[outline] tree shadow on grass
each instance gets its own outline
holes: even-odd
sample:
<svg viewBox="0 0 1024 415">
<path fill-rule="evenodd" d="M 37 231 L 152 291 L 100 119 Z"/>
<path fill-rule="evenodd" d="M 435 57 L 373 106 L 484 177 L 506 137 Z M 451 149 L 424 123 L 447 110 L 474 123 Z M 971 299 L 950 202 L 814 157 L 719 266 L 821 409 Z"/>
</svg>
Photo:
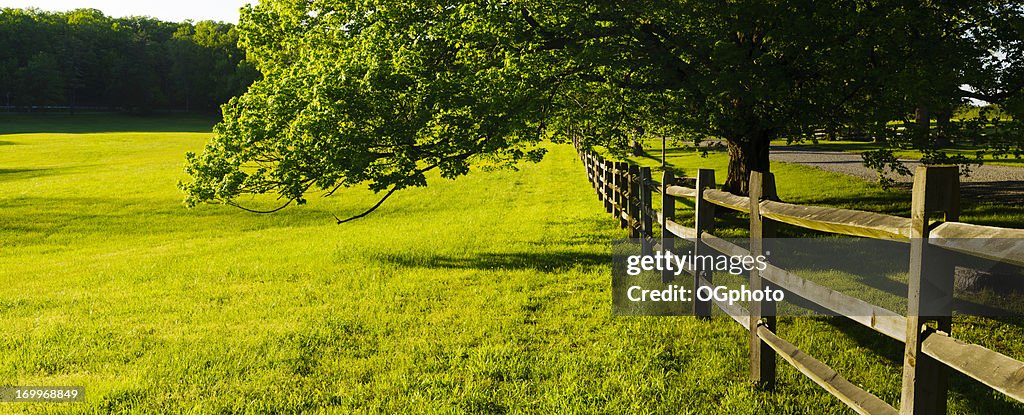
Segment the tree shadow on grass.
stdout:
<svg viewBox="0 0 1024 415">
<path fill-rule="evenodd" d="M 105 133 L 128 132 L 191 132 L 210 133 L 217 119 L 208 116 L 181 114 L 166 114 L 146 116 L 136 116 L 112 113 L 96 113 L 92 114 L 0 114 L 0 134 L 63 133 Z"/>
<path fill-rule="evenodd" d="M 588 271 L 603 267 L 610 268 L 612 261 L 611 254 L 600 254 L 584 252 L 562 251 L 553 251 L 549 252 L 484 252 L 462 256 L 430 255 L 417 255 L 405 253 L 385 253 L 374 255 L 375 260 L 403 267 L 414 268 L 483 270 L 488 271 L 530 271 L 544 273 L 563 273 L 578 268 Z"/>
<path fill-rule="evenodd" d="M 59 174 L 66 169 L 46 168 L 34 169 L 36 168 L 22 168 L 10 169 L 0 168 L 0 182 L 4 182 L 29 179 Z"/>
<path fill-rule="evenodd" d="M 1005 181 L 993 181 L 977 182 L 961 181 L 960 186 L 961 197 L 962 201 L 969 205 L 973 204 L 994 203 L 1007 204 L 1017 208 L 1019 211 L 1019 206 L 1024 203 L 1024 181 L 1020 181 L 1004 180 Z M 911 187 L 911 183 L 897 183 L 896 188 L 909 193 L 903 197 L 909 201 L 909 194 Z M 893 194 L 899 194 L 897 191 Z"/>
<path fill-rule="evenodd" d="M 980 413 L 1015 414 L 1024 414 L 1024 404 L 1017 402 L 1012 402 L 1007 398 L 1001 398 L 999 393 L 959 372 L 951 370 L 949 389 L 951 397 L 957 397 L 967 402 L 968 406 Z M 830 317 L 821 319 L 838 331 L 843 333 L 852 339 L 859 345 L 872 351 L 875 355 L 879 356 L 892 366 L 900 367 L 903 363 L 904 344 L 881 334 L 854 321 L 840 317 Z"/>
<path fill-rule="evenodd" d="M 995 182 L 966 182 L 961 184 L 961 197 L 970 200 L 983 201 L 993 203 L 1003 203 L 1017 206 L 1018 211 L 1020 205 L 1024 204 L 1024 182 L 1020 181 L 999 181 Z"/>
</svg>

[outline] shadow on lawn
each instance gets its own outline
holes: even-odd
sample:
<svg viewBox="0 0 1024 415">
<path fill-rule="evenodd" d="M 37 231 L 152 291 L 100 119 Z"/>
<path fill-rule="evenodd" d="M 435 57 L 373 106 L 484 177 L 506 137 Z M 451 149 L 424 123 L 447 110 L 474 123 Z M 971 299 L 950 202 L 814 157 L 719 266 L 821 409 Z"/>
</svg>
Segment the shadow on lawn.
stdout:
<svg viewBox="0 0 1024 415">
<path fill-rule="evenodd" d="M 1000 396 L 1001 394 L 961 373 L 951 370 L 949 389 L 951 397 L 956 397 L 969 403 L 968 406 L 980 413 L 1013 414 L 1024 413 L 1024 409 L 1021 404 Z M 845 318 L 837 317 L 822 318 L 822 320 L 837 330 L 843 332 L 857 343 L 883 359 L 887 364 L 898 368 L 902 366 L 904 347 L 903 343 L 880 334 L 871 329 Z M 954 333 L 957 328 L 954 323 Z M 898 407 L 899 402 L 893 402 Z"/>
<path fill-rule="evenodd" d="M 970 182 L 963 181 L 960 185 L 961 191 L 961 199 L 967 206 L 963 207 L 965 211 L 969 211 L 972 205 L 987 204 L 996 203 L 1014 205 L 1007 208 L 1015 208 L 1021 204 L 1024 204 L 1024 181 L 1004 181 Z M 908 192 L 907 199 L 909 202 L 909 192 L 912 186 L 908 183 L 900 183 L 895 186 L 900 189 Z M 1018 223 L 1016 227 L 1019 227 L 1023 224 Z M 893 193 L 899 195 L 898 191 Z"/>
<path fill-rule="evenodd" d="M 1024 182 L 1020 181 L 1000 181 L 998 182 L 970 182 L 961 184 L 961 197 L 970 200 L 984 201 L 992 203 L 998 203 L 1011 204 L 1016 206 L 1019 211 L 1019 205 L 1024 204 Z M 1016 227 L 1022 226 L 1022 223 L 1017 223 Z"/>
<path fill-rule="evenodd" d="M 105 133 L 128 132 L 152 132 L 209 133 L 217 120 L 212 117 L 193 115 L 166 115 L 136 116 L 111 113 L 112 114 L 79 114 L 75 115 L 63 114 L 0 114 L 0 134 L 63 133 Z"/>
<path fill-rule="evenodd" d="M 58 174 L 67 169 L 47 168 L 42 168 L 36 169 L 32 168 L 8 169 L 0 168 L 0 182 L 20 180 L 36 178 Z"/>
<path fill-rule="evenodd" d="M 610 267 L 612 261 L 611 254 L 600 254 L 585 252 L 561 251 L 549 251 L 547 252 L 484 252 L 462 256 L 440 256 L 412 255 L 405 253 L 382 253 L 374 256 L 373 259 L 403 267 L 441 269 L 465 269 L 495 271 L 531 271 L 545 273 L 562 273 L 578 267 L 587 270 L 603 267 Z"/>
</svg>

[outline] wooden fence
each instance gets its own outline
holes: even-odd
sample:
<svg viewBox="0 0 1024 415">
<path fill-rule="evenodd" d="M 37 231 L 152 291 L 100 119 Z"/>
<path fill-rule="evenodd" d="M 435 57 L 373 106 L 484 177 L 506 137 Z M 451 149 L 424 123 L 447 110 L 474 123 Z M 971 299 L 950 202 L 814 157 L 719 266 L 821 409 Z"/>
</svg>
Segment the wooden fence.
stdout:
<svg viewBox="0 0 1024 415">
<path fill-rule="evenodd" d="M 841 235 L 907 242 L 910 252 L 906 316 L 831 289 L 771 265 L 763 271 L 751 271 L 749 285 L 751 292 L 769 285 L 780 288 L 905 344 L 900 410 L 845 379 L 828 366 L 778 336 L 772 302 L 750 302 L 750 309 L 717 301 L 712 302 L 750 332 L 750 379 L 765 387 L 774 387 L 777 355 L 860 414 L 946 414 L 948 370 L 956 370 L 1016 400 L 1024 402 L 1024 363 L 979 345 L 967 344 L 950 337 L 954 275 L 953 267 L 934 261 L 924 261 L 927 252 L 939 247 L 1024 267 L 1024 231 L 959 223 L 959 175 L 956 167 L 919 167 L 914 177 L 911 218 L 854 210 L 790 204 L 776 201 L 773 175 L 751 172 L 749 196 L 739 196 L 715 189 L 715 171 L 702 169 L 694 179 L 674 178 L 671 172 L 664 172 L 660 184 L 653 180 L 650 168 L 606 160 L 576 143 L 577 149 L 599 199 L 632 238 L 641 239 L 644 253 L 673 248 L 673 237 L 696 240 L 695 250 L 710 249 L 729 255 L 761 255 L 762 239 L 772 237 L 778 222 Z M 750 249 L 738 246 L 714 235 L 716 210 L 720 207 L 749 214 Z M 678 223 L 675 208 L 677 199 L 694 199 L 695 217 L 693 228 Z M 692 275 L 694 287 L 711 286 L 712 274 L 696 267 L 687 271 Z M 711 304 L 693 299 L 693 315 L 710 318 Z M 661 194 L 662 211 L 652 208 L 654 194 Z M 661 237 L 655 238 L 653 223 L 661 224 Z M 937 225 L 930 220 L 937 215 L 943 216 Z"/>
</svg>

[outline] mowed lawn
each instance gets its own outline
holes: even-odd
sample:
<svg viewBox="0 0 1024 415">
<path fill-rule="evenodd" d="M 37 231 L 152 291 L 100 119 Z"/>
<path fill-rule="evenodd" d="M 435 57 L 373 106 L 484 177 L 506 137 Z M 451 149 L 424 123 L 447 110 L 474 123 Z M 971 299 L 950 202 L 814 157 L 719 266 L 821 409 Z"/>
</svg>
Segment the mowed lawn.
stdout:
<svg viewBox="0 0 1024 415">
<path fill-rule="evenodd" d="M 332 217 L 355 214 L 376 202 L 374 194 L 358 188 L 272 215 L 256 215 L 217 205 L 185 210 L 176 183 L 181 179 L 185 151 L 198 151 L 211 135 L 202 120 L 171 118 L 160 121 L 82 116 L 45 118 L 0 118 L 0 144 L 0 385 L 84 385 L 85 403 L 45 404 L 0 404 L 0 413 L 712 413 L 843 414 L 850 410 L 791 368 L 781 363 L 778 392 L 760 392 L 747 383 L 747 334 L 724 316 L 705 323 L 692 318 L 618 317 L 610 316 L 610 241 L 625 235 L 603 211 L 571 146 L 553 144 L 545 161 L 514 171 L 477 171 L 454 182 L 435 178 L 429 187 L 400 192 L 371 217 L 338 227 Z M 899 402 L 899 352 L 896 343 L 837 319 L 791 319 L 780 324 L 785 336 L 893 405 Z M 1022 408 L 967 380 L 955 377 L 951 406 L 958 413 L 1009 413 Z"/>
</svg>

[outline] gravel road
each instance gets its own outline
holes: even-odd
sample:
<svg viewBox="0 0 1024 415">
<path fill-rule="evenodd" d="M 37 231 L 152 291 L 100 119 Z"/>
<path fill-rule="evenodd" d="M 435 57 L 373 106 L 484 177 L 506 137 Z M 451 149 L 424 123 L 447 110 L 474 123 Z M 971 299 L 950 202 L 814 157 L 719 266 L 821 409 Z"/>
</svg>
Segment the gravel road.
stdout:
<svg viewBox="0 0 1024 415">
<path fill-rule="evenodd" d="M 966 194 L 983 195 L 997 201 L 1020 203 L 1024 200 L 1024 168 L 1007 166 L 983 165 L 972 167 L 969 177 L 961 177 L 962 188 Z M 795 146 L 771 146 L 771 161 L 800 164 L 859 177 L 872 181 L 877 180 L 878 176 L 875 171 L 863 166 L 863 158 L 858 154 L 824 150 Z M 913 181 L 911 176 L 902 176 L 887 171 L 887 176 L 903 184 L 908 184 Z M 915 160 L 901 160 L 912 171 L 921 163 Z"/>
</svg>

